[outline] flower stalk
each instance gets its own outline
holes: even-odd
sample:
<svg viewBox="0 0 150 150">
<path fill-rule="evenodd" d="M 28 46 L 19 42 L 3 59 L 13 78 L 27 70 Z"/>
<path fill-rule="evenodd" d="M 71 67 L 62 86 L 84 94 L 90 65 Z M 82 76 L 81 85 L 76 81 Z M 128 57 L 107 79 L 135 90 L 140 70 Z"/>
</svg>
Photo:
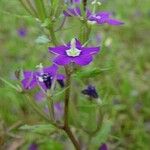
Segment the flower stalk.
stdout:
<svg viewBox="0 0 150 150">
<path fill-rule="evenodd" d="M 75 150 L 80 150 L 80 145 L 76 138 L 73 134 L 69 126 L 69 102 L 70 98 L 71 84 L 71 74 L 72 74 L 69 69 L 70 69 L 69 66 L 65 66 L 66 78 L 66 86 L 67 88 L 65 92 L 65 106 L 64 110 L 65 108 L 64 113 L 64 125 L 63 129 L 66 133 L 74 145 L 74 147 L 77 149 Z"/>
</svg>

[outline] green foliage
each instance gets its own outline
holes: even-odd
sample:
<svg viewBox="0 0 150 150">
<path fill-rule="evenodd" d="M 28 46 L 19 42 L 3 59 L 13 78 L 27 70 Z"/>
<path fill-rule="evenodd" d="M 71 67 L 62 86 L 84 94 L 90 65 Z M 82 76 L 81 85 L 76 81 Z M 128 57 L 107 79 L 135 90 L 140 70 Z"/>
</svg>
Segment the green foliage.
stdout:
<svg viewBox="0 0 150 150">
<path fill-rule="evenodd" d="M 55 131 L 57 129 L 53 127 L 55 126 L 53 126 L 49 124 L 42 124 L 36 125 L 38 124 L 34 125 L 24 125 L 20 127 L 20 129 L 25 131 L 30 132 L 41 134 L 48 134 L 48 135 Z"/>
</svg>

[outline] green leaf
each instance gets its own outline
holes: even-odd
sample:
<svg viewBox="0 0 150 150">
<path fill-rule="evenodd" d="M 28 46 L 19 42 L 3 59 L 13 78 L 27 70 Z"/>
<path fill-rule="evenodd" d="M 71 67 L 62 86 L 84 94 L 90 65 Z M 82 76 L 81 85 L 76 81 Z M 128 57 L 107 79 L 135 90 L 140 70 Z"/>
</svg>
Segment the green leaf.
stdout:
<svg viewBox="0 0 150 150">
<path fill-rule="evenodd" d="M 18 91 L 18 88 L 8 81 L 1 77 L 0 78 L 1 82 L 2 81 L 10 87 Z"/>
<path fill-rule="evenodd" d="M 104 121 L 101 129 L 97 134 L 92 140 L 92 144 L 98 146 L 102 143 L 106 142 L 107 139 L 110 134 L 112 125 L 113 124 L 112 121 L 108 120 L 107 120 L 105 121 Z"/>
<path fill-rule="evenodd" d="M 46 10 L 45 9 L 43 0 L 34 0 L 34 1 L 38 15 L 40 20 L 43 21 L 45 20 L 46 16 Z"/>
<path fill-rule="evenodd" d="M 26 130 L 30 132 L 36 133 L 40 133 L 40 134 L 44 133 L 49 134 L 57 129 L 53 126 L 49 124 L 41 124 L 39 125 L 24 125 L 19 128 L 22 130 Z"/>
<path fill-rule="evenodd" d="M 51 23 L 50 20 L 50 18 L 46 18 L 42 24 L 40 25 L 43 27 L 49 27 Z"/>
<path fill-rule="evenodd" d="M 44 35 L 40 36 L 34 41 L 39 44 L 44 44 L 50 42 L 50 40 Z"/>
<path fill-rule="evenodd" d="M 98 76 L 101 72 L 109 70 L 109 68 L 103 69 L 95 68 L 91 68 L 86 70 L 81 70 L 77 72 L 76 72 L 74 76 L 78 78 L 89 78 Z"/>
</svg>

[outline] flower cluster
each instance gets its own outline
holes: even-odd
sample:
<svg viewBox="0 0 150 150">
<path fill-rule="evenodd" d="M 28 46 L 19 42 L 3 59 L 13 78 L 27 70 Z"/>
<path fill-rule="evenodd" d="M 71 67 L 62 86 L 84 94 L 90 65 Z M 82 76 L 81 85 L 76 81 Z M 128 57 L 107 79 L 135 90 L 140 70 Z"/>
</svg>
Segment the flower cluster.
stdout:
<svg viewBox="0 0 150 150">
<path fill-rule="evenodd" d="M 88 65 L 93 61 L 94 56 L 100 52 L 100 46 L 91 46 L 87 45 L 87 41 L 89 37 L 89 33 L 86 34 L 87 37 L 83 40 L 85 43 L 80 42 L 81 38 L 80 36 L 76 38 L 72 38 L 69 42 L 61 44 L 57 41 L 57 37 L 55 35 L 55 30 L 53 30 L 53 23 L 49 25 L 51 35 L 51 39 L 53 46 L 48 47 L 48 53 L 53 54 L 53 58 L 50 60 L 53 66 L 43 67 L 41 64 L 36 67 L 38 68 L 34 71 L 27 70 L 22 72 L 23 77 L 21 81 L 22 87 L 25 91 L 38 87 L 40 88 L 40 90 L 35 97 L 38 102 L 47 98 L 50 98 L 50 100 L 54 100 L 53 99 L 52 95 L 47 92 L 55 91 L 56 83 L 58 83 L 62 89 L 66 86 L 65 90 L 64 88 L 65 94 L 65 102 L 54 102 L 54 104 L 49 104 L 53 106 L 51 108 L 48 104 L 45 108 L 45 113 L 50 113 L 51 120 L 56 122 L 56 123 L 61 121 L 63 117 L 65 123 L 64 128 L 66 132 L 72 132 L 68 128 L 68 121 L 66 121 L 68 116 L 68 104 L 70 92 L 71 69 L 75 66 L 80 67 Z M 87 1 L 82 1 L 84 6 L 84 12 L 78 7 L 81 1 L 82 0 L 75 0 L 69 1 L 65 0 L 66 3 L 70 2 L 70 4 L 76 6 L 75 8 L 69 8 L 63 11 L 64 18 L 69 17 L 75 17 L 83 21 L 85 26 L 87 27 L 87 30 L 92 27 L 88 24 L 94 24 L 101 25 L 106 24 L 114 26 L 122 25 L 124 23 L 121 21 L 113 18 L 111 13 L 106 11 L 98 12 L 92 11 L 87 8 Z M 91 85 L 89 85 L 84 89 L 80 92 L 87 96 L 92 100 L 99 100 L 100 98 L 97 91 L 95 87 Z M 23 37 L 26 36 L 27 29 L 21 28 L 17 31 L 19 36 Z M 66 76 L 59 73 L 59 67 L 64 66 L 66 72 Z M 39 145 L 32 143 L 28 149 L 37 149 Z M 99 150 L 107 150 L 108 148 L 105 143 L 100 146 Z M 101 40 L 97 35 L 97 41 Z M 53 17 L 53 21 L 55 21 L 55 17 Z M 93 4 L 97 2 L 98 1 L 94 1 Z M 74 143 L 79 143 L 75 141 Z M 69 73 L 67 72 L 69 69 Z M 65 82 L 66 79 L 66 84 Z M 52 113 L 52 118 L 51 116 Z"/>
<path fill-rule="evenodd" d="M 84 66 L 90 64 L 93 60 L 93 56 L 97 54 L 100 50 L 100 47 L 96 46 L 86 46 L 86 44 L 81 43 L 77 38 L 73 38 L 71 41 L 65 44 L 56 45 L 56 42 L 54 47 L 52 46 L 48 48 L 49 52 L 50 53 L 54 54 L 54 58 L 52 60 L 53 65 L 52 66 L 44 67 L 40 65 L 36 71 L 24 71 L 23 73 L 22 86 L 24 90 L 28 90 L 32 89 L 36 87 L 40 87 L 41 90 L 37 95 L 37 99 L 42 96 L 41 91 L 45 93 L 49 90 L 50 90 L 52 86 L 54 81 L 58 81 L 57 82 L 62 88 L 66 85 L 64 81 L 65 77 L 63 74 L 59 74 L 58 71 L 59 67 L 57 66 L 68 66 L 71 64 L 79 65 L 80 66 Z M 94 13 L 94 11 L 92 11 L 86 8 L 85 11 L 85 16 L 79 6 L 74 8 L 67 8 L 69 9 L 63 11 L 64 16 L 67 17 L 77 17 L 86 19 L 87 23 L 93 24 L 97 24 L 101 25 L 106 23 L 110 25 L 121 25 L 124 23 L 123 22 L 116 19 L 112 18 L 112 14 L 109 12 L 105 11 Z M 88 96 L 91 98 L 97 99 L 98 95 L 96 90 L 94 86 L 89 85 L 87 88 L 82 91 L 83 94 Z M 22 37 L 26 35 L 26 31 L 23 27 L 18 30 L 18 34 Z M 66 3 L 71 2 L 72 5 L 76 6 L 80 4 L 81 0 L 74 0 L 70 1 L 65 1 Z"/>
</svg>

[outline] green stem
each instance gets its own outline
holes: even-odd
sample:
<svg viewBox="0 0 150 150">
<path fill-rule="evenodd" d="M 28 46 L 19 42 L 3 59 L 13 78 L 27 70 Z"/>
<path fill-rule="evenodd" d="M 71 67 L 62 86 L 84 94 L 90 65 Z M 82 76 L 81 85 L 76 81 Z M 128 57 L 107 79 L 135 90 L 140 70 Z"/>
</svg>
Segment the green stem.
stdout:
<svg viewBox="0 0 150 150">
<path fill-rule="evenodd" d="M 87 0 L 83 0 L 83 6 L 85 12 L 86 10 Z"/>
<path fill-rule="evenodd" d="M 44 5 L 43 0 L 34 0 L 35 5 L 39 16 L 40 20 L 44 21 L 46 17 L 46 13 Z"/>
<path fill-rule="evenodd" d="M 73 134 L 69 126 L 69 102 L 70 96 L 71 80 L 71 73 L 69 69 L 69 66 L 67 66 L 65 67 L 66 77 L 66 86 L 67 88 L 65 92 L 65 101 L 64 116 L 64 126 L 63 128 L 66 133 L 72 142 L 74 146 L 76 149 L 77 150 L 81 150 L 80 145 L 78 141 L 74 135 Z"/>
<path fill-rule="evenodd" d="M 69 68 L 67 67 L 65 67 L 66 75 L 66 86 L 67 88 L 65 92 L 65 106 L 64 121 L 64 126 L 68 126 L 68 116 L 69 106 L 70 92 L 71 78 L 71 74 L 69 72 Z"/>
<path fill-rule="evenodd" d="M 55 120 L 54 109 L 53 99 L 50 97 L 48 97 L 48 101 L 47 99 L 48 103 L 48 105 L 50 114 L 50 118 L 54 121 Z"/>
<path fill-rule="evenodd" d="M 29 12 L 30 15 L 35 16 L 35 15 L 26 5 L 23 1 L 24 0 L 19 0 L 22 5 L 26 10 L 28 12 Z"/>
<path fill-rule="evenodd" d="M 56 124 L 51 120 L 47 117 L 43 111 L 42 112 L 40 107 L 39 109 L 39 106 L 33 101 L 31 99 L 28 95 L 25 95 L 27 100 L 28 100 L 29 103 L 36 112 L 44 119 L 49 122 L 54 126 L 59 128 L 57 124 Z"/>
<path fill-rule="evenodd" d="M 52 42 L 55 46 L 57 45 L 57 41 L 55 33 L 53 26 L 53 24 L 52 22 L 50 29 L 49 30 Z"/>
<path fill-rule="evenodd" d="M 33 12 L 36 17 L 38 16 L 38 15 L 35 9 L 30 1 L 31 0 L 27 0 L 27 2 L 30 8 Z"/>
</svg>

